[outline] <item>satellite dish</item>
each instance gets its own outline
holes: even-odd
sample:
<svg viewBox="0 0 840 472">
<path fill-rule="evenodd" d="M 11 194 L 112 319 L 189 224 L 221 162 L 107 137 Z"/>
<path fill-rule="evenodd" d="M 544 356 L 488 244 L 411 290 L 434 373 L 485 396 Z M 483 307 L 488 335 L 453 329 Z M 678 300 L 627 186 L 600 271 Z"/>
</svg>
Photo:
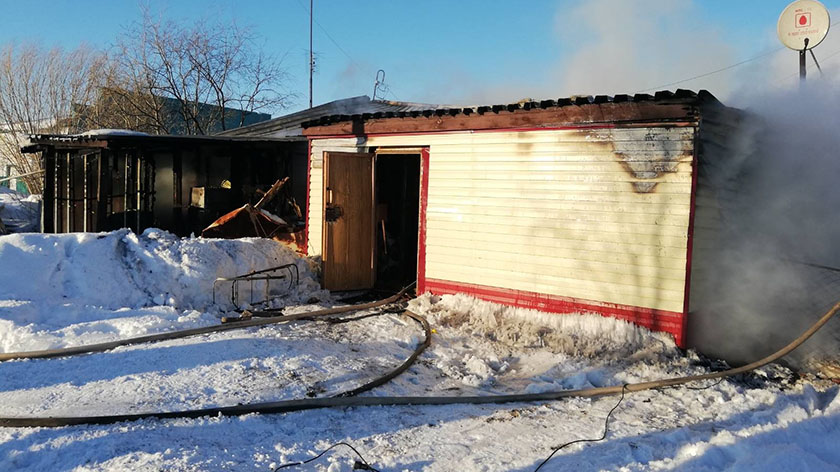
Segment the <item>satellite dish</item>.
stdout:
<svg viewBox="0 0 840 472">
<path fill-rule="evenodd" d="M 788 5 L 779 17 L 777 28 L 777 33 L 780 40 L 786 47 L 799 51 L 811 49 L 821 43 L 827 35 L 830 25 L 829 11 L 817 0 L 798 0 Z"/>
</svg>

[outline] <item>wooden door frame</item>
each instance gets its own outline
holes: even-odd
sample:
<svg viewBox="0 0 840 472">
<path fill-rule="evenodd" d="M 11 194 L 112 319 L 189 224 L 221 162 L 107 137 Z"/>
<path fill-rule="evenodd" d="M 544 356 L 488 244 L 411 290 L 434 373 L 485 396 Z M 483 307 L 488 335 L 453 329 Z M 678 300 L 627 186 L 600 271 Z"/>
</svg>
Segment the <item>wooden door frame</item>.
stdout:
<svg viewBox="0 0 840 472">
<path fill-rule="evenodd" d="M 385 154 L 393 154 L 402 152 L 404 154 L 420 154 L 420 175 L 417 256 L 417 284 L 416 291 L 419 295 L 425 292 L 426 282 L 426 253 L 427 215 L 429 186 L 430 146 L 422 146 L 418 147 L 393 147 L 379 148 L 386 150 Z M 326 227 L 327 181 L 329 173 L 329 157 L 330 151 L 323 151 L 321 219 L 321 251 L 322 257 L 326 255 L 326 246 L 327 238 Z M 371 182 L 373 198 L 371 204 L 371 212 L 375 215 L 376 189 L 376 164 L 375 160 L 377 152 L 374 152 L 373 174 Z M 375 247 L 376 237 L 374 236 L 371 241 L 373 258 L 373 270 L 376 274 L 376 260 Z M 310 150 L 309 154 L 310 162 L 308 174 L 311 170 L 311 139 L 309 143 Z M 309 244 L 308 229 L 307 223 L 307 244 Z M 322 265 L 325 271 L 327 266 Z"/>
<path fill-rule="evenodd" d="M 422 148 L 420 156 L 420 197 L 419 208 L 417 262 L 417 285 L 415 290 L 418 295 L 425 293 L 426 289 L 426 228 L 429 182 L 430 148 L 427 146 Z"/>
<path fill-rule="evenodd" d="M 420 159 L 418 223 L 418 229 L 416 271 L 416 291 L 418 295 L 425 292 L 426 240 L 426 227 L 429 181 L 430 147 L 426 145 L 409 147 L 399 146 L 385 146 L 377 148 L 374 152 L 376 157 L 380 154 L 387 155 L 401 154 L 408 155 L 418 155 Z M 376 185 L 375 161 L 373 185 L 375 191 Z M 374 192 L 374 201 L 376 201 L 376 196 Z"/>
</svg>

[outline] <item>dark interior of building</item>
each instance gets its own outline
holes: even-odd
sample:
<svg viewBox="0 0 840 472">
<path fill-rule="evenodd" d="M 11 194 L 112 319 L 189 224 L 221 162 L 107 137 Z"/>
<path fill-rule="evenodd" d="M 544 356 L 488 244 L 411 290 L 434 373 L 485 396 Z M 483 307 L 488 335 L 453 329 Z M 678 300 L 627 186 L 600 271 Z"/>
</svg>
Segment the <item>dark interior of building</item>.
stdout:
<svg viewBox="0 0 840 472">
<path fill-rule="evenodd" d="M 377 288 L 386 289 L 398 289 L 414 281 L 417 275 L 418 233 L 420 185 L 420 156 L 415 154 L 397 155 L 377 155 L 375 172 L 376 180 L 376 232 Z"/>
<path fill-rule="evenodd" d="M 276 198 L 265 209 L 296 226 L 302 226 L 306 199 L 306 141 L 259 140 L 239 138 L 156 136 L 110 136 L 88 137 L 54 135 L 39 137 L 28 148 L 28 152 L 40 152 L 46 172 L 42 223 L 44 233 L 91 231 L 107 231 L 124 227 L 140 232 L 149 227 L 161 228 L 182 236 L 199 233 L 217 218 L 248 203 L 254 204 L 278 180 L 289 176 L 290 182 L 283 190 L 281 198 Z"/>
</svg>

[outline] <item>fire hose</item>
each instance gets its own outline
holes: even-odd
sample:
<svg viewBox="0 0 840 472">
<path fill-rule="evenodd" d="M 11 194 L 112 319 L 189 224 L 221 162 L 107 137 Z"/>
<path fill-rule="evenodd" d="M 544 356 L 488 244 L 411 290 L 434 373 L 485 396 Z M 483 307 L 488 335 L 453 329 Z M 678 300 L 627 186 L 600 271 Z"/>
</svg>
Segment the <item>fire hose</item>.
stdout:
<svg viewBox="0 0 840 472">
<path fill-rule="evenodd" d="M 18 359 L 29 359 L 63 357 L 106 351 L 122 346 L 163 341 L 184 338 L 206 334 L 288 322 L 297 320 L 318 318 L 356 311 L 380 307 L 397 301 L 414 285 L 412 284 L 390 297 L 370 303 L 337 307 L 290 315 L 279 315 L 241 321 L 236 321 L 224 324 L 181 330 L 149 335 L 102 343 L 46 350 L 5 353 L 0 353 L 0 362 Z"/>
<path fill-rule="evenodd" d="M 473 396 L 393 396 L 373 397 L 337 396 L 321 398 L 287 400 L 179 411 L 142 413 L 122 415 L 63 417 L 0 417 L 0 426 L 11 427 L 54 427 L 87 424 L 106 424 L 152 418 L 162 419 L 173 418 L 197 418 L 209 416 L 235 416 L 255 413 L 272 414 L 324 408 L 411 405 L 491 404 L 553 401 L 573 397 L 598 397 L 680 385 L 694 381 L 720 379 L 749 372 L 773 362 L 794 351 L 828 322 L 840 309 L 840 301 L 832 307 L 815 323 L 798 337 L 776 352 L 749 364 L 724 371 L 606 387 L 524 394 Z M 428 323 L 418 315 L 411 313 L 412 318 L 423 324 L 426 338 L 419 346 L 429 346 L 431 333 Z M 403 372 L 420 353 L 416 350 L 414 355 L 400 366 Z M 392 373 L 364 385 L 382 384 L 388 380 L 382 380 L 392 374 L 392 378 L 399 374 Z"/>
</svg>

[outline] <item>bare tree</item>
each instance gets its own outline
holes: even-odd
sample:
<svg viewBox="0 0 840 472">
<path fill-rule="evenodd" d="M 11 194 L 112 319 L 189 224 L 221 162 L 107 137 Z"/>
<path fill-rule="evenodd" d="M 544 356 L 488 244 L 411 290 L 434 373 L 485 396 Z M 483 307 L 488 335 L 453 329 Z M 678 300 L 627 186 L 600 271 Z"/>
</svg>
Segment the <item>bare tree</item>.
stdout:
<svg viewBox="0 0 840 472">
<path fill-rule="evenodd" d="M 109 77 L 109 86 L 101 93 L 96 106 L 91 109 L 90 121 L 98 127 L 115 127 L 112 123 L 131 123 L 130 128 L 147 132 L 173 134 L 205 134 L 243 124 L 247 112 L 280 110 L 286 106 L 293 95 L 282 90 L 286 76 L 280 62 L 255 46 L 255 37 L 249 29 L 229 24 L 198 22 L 188 27 L 175 22 L 154 20 L 147 11 L 140 22 L 131 25 L 118 41 L 113 56 L 116 65 Z"/>
<path fill-rule="evenodd" d="M 34 44 L 10 45 L 0 48 L 0 162 L 7 160 L 15 169 L 17 175 L 40 171 L 40 156 L 20 153 L 20 147 L 31 133 L 73 133 L 94 128 L 122 128 L 161 134 L 205 134 L 241 125 L 249 112 L 280 110 L 286 106 L 293 94 L 283 91 L 286 76 L 280 62 L 256 47 L 255 37 L 249 29 L 234 25 L 199 22 L 187 27 L 170 21 L 155 21 L 146 10 L 141 21 L 133 24 L 126 30 L 110 55 L 83 46 L 69 52 L 58 48 L 46 49 Z M 23 178 L 32 193 L 41 193 L 43 186 L 42 177 L 38 174 Z"/>
<path fill-rule="evenodd" d="M 31 174 L 40 170 L 40 156 L 21 154 L 20 148 L 29 134 L 76 131 L 73 118 L 75 105 L 89 103 L 102 82 L 107 62 L 105 55 L 83 46 L 71 51 L 66 51 L 59 48 L 45 49 L 35 44 L 11 45 L 0 48 L 0 156 L 9 162 L 15 169 L 17 174 Z M 40 193 L 42 189 L 42 175 L 32 175 L 22 178 L 32 193 Z"/>
</svg>

